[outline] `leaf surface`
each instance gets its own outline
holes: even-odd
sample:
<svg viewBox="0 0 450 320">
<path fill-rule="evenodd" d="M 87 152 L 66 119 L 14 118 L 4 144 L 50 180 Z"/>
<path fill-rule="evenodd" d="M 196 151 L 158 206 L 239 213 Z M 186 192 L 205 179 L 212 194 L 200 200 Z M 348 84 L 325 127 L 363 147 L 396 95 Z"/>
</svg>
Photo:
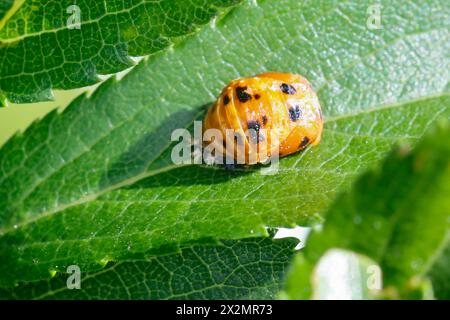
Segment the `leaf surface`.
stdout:
<svg viewBox="0 0 450 320">
<path fill-rule="evenodd" d="M 290 261 L 294 254 L 296 239 L 287 239 L 275 240 L 268 238 L 254 238 L 236 241 L 222 241 L 215 245 L 192 246 L 174 254 L 110 264 L 100 271 L 95 273 L 81 273 L 81 290 L 67 289 L 67 279 L 71 274 L 59 274 L 51 280 L 37 282 L 11 289 L 0 289 L 0 299 L 163 299 L 273 299 L 282 286 L 284 277 Z"/>
<path fill-rule="evenodd" d="M 338 193 L 348 189 L 356 176 L 379 161 L 398 139 L 416 140 L 439 117 L 450 118 L 450 99 L 448 95 L 448 14 L 444 1 L 413 2 L 385 5 L 383 29 L 371 31 L 366 28 L 367 8 L 371 2 L 309 1 L 283 0 L 270 1 L 249 1 L 235 8 L 216 24 L 212 24 L 171 50 L 158 53 L 143 61 L 118 83 L 112 79 L 101 85 L 92 97 L 80 96 L 61 114 L 54 112 L 8 142 L 0 152 L 0 249 L 0 284 L 47 278 L 50 270 L 62 270 L 74 263 L 86 270 L 98 270 L 107 261 L 122 261 L 129 257 L 129 245 L 133 254 L 156 254 L 191 243 L 266 235 L 265 226 L 287 226 L 316 223 Z M 170 160 L 171 145 L 170 134 L 175 128 L 190 127 L 194 119 L 200 118 L 224 85 L 231 79 L 270 70 L 300 73 L 309 79 L 318 92 L 326 122 L 324 136 L 319 146 L 281 160 L 279 172 L 272 176 L 262 176 L 258 167 L 235 171 L 214 167 L 195 166 L 175 167 Z"/>
</svg>

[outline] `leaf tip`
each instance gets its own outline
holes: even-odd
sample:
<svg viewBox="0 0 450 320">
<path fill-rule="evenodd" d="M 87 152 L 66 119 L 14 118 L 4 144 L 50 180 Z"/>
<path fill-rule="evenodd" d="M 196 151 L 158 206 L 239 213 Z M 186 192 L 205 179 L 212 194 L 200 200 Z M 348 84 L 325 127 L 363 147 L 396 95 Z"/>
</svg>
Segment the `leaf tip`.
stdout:
<svg viewBox="0 0 450 320">
<path fill-rule="evenodd" d="M 106 266 L 108 263 L 113 261 L 113 259 L 112 258 L 107 256 L 103 258 L 96 262 L 103 268 L 106 267 Z"/>
<path fill-rule="evenodd" d="M 51 278 L 54 278 L 56 276 L 57 272 L 57 270 L 51 269 L 50 268 L 49 273 Z"/>
</svg>

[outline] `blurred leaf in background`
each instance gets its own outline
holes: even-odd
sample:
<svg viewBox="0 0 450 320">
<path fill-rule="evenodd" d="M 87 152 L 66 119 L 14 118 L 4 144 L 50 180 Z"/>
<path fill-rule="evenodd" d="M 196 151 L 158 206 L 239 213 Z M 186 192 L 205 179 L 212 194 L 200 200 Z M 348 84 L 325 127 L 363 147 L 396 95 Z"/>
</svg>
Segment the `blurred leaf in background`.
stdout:
<svg viewBox="0 0 450 320">
<path fill-rule="evenodd" d="M 320 268 L 315 264 L 334 248 L 350 250 L 371 259 L 380 266 L 383 274 L 382 280 L 384 291 L 377 294 L 392 298 L 422 298 L 428 296 L 428 275 L 431 270 L 431 277 L 436 288 L 437 297 L 441 297 L 450 280 L 447 271 L 441 270 L 449 264 L 449 257 L 445 250 L 449 243 L 450 235 L 450 142 L 450 129 L 447 122 L 429 134 L 411 151 L 410 146 L 403 144 L 388 156 L 379 170 L 373 170 L 363 175 L 355 184 L 350 191 L 340 196 L 332 206 L 326 216 L 326 221 L 322 230 L 313 232 L 304 251 L 299 253 L 287 283 L 286 296 L 294 299 L 314 297 L 324 291 L 329 293 L 339 280 L 325 282 L 320 276 Z M 340 293 L 342 298 L 346 296 L 346 291 L 352 286 L 360 287 L 359 291 L 363 292 L 367 287 L 367 278 L 372 271 L 369 268 L 370 263 L 364 263 L 360 257 L 358 266 L 365 265 L 367 270 L 355 272 L 356 278 L 348 277 L 346 285 Z M 330 267 L 336 269 L 336 260 L 329 259 Z M 322 285 L 331 284 L 326 290 L 322 290 Z M 436 274 L 435 267 L 441 271 Z M 368 296 L 363 293 L 360 298 Z M 316 273 L 316 278 L 311 277 Z"/>
<path fill-rule="evenodd" d="M 449 76 L 449 10 L 444 1 L 381 2 L 383 8 L 382 29 L 367 30 L 368 9 L 372 1 L 345 2 L 337 1 L 251 0 L 238 4 L 220 1 L 221 6 L 232 5 L 231 11 L 220 10 L 207 16 L 211 23 L 202 20 L 202 28 L 193 36 L 180 38 L 174 46 L 166 46 L 142 61 L 118 82 L 113 77 L 102 84 L 91 97 L 80 96 L 61 113 L 53 112 L 7 142 L 0 151 L 0 254 L 0 285 L 5 287 L 40 280 L 47 281 L 51 274 L 65 271 L 68 265 L 78 264 L 85 273 L 101 272 L 107 262 L 122 263 L 170 254 L 193 245 L 211 245 L 218 241 L 267 236 L 266 226 L 287 227 L 297 225 L 313 225 L 321 221 L 338 194 L 347 191 L 360 174 L 376 166 L 400 138 L 414 144 L 438 118 L 450 119 Z M 172 144 L 170 136 L 175 128 L 191 128 L 194 119 L 200 119 L 228 80 L 272 70 L 299 73 L 308 78 L 318 93 L 325 118 L 325 129 L 321 144 L 317 147 L 281 160 L 278 174 L 271 176 L 261 175 L 260 167 L 236 170 L 199 166 L 175 166 L 170 159 Z M 49 80 L 30 87 L 35 97 L 49 97 Z M 22 96 L 9 95 L 23 101 L 29 99 L 29 91 Z M 0 69 L 10 70 L 4 59 Z"/>
</svg>

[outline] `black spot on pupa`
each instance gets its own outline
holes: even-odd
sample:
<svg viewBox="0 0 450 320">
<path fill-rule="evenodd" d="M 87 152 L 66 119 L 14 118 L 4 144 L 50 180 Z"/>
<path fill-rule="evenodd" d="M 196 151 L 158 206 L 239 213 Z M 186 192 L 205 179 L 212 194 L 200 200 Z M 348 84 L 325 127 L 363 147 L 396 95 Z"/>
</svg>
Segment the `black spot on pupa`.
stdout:
<svg viewBox="0 0 450 320">
<path fill-rule="evenodd" d="M 261 126 L 259 122 L 260 121 L 249 121 L 248 124 L 248 129 L 250 130 L 252 129 L 256 131 L 257 133 L 260 130 Z"/>
<path fill-rule="evenodd" d="M 224 105 L 227 105 L 230 101 L 230 99 L 228 95 L 226 95 L 225 97 L 224 95 L 223 101 Z"/>
<path fill-rule="evenodd" d="M 259 99 L 262 97 L 258 94 L 255 94 L 254 97 L 257 101 Z"/>
<path fill-rule="evenodd" d="M 237 87 L 236 89 L 236 93 L 238 98 L 240 102 L 244 103 L 251 99 L 252 98 L 250 94 L 246 92 L 247 88 L 248 87 Z"/>
<path fill-rule="evenodd" d="M 308 137 L 304 137 L 299 146 L 300 149 L 302 149 L 306 147 L 309 143 L 310 141 Z"/>
<path fill-rule="evenodd" d="M 249 133 L 252 143 L 258 143 L 264 140 L 264 137 L 262 133 L 260 133 L 261 125 L 259 121 L 249 121 L 248 123 L 248 127 Z"/>
<path fill-rule="evenodd" d="M 288 84 L 284 83 L 280 86 L 282 92 L 286 94 L 292 95 L 296 93 L 296 89 L 292 86 Z"/>
<path fill-rule="evenodd" d="M 293 107 L 290 107 L 289 110 L 289 116 L 291 120 L 295 122 L 296 121 L 302 116 L 302 112 L 299 106 L 297 105 Z"/>
<path fill-rule="evenodd" d="M 262 122 L 264 126 L 265 124 L 266 126 L 268 119 L 266 115 L 263 115 L 262 118 Z"/>
</svg>

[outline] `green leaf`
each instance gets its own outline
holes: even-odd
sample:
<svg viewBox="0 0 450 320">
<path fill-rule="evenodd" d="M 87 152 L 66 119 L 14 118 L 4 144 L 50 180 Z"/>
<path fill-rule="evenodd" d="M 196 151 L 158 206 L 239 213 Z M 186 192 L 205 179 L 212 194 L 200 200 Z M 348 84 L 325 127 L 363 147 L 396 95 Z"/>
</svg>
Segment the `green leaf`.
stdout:
<svg viewBox="0 0 450 320">
<path fill-rule="evenodd" d="M 323 229 L 312 233 L 305 250 L 295 267 L 294 276 L 298 281 L 296 289 L 289 280 L 289 294 L 296 298 L 306 298 L 311 296 L 310 277 L 314 266 L 327 250 L 334 248 L 342 248 L 365 255 L 379 264 L 383 272 L 383 284 L 387 295 L 393 297 L 412 297 L 421 287 L 426 289 L 426 284 L 422 280 L 442 253 L 450 240 L 450 197 L 450 142 L 447 138 L 450 134 L 450 127 L 445 125 L 439 127 L 421 141 L 413 151 L 409 151 L 409 147 L 402 145 L 388 156 L 380 169 L 371 171 L 362 176 L 349 191 L 338 198 L 327 214 Z M 448 283 L 448 279 L 443 280 Z"/>
<path fill-rule="evenodd" d="M 50 270 L 64 270 L 68 265 L 77 264 L 84 270 L 99 270 L 106 261 L 120 261 L 129 258 L 129 245 L 133 254 L 163 253 L 188 243 L 266 235 L 265 226 L 287 226 L 316 223 L 338 193 L 347 189 L 358 174 L 377 163 L 398 139 L 416 140 L 439 117 L 450 118 L 450 99 L 448 95 L 448 16 L 442 1 L 414 2 L 385 5 L 382 30 L 366 30 L 367 11 L 370 1 L 354 3 L 283 0 L 274 1 L 249 1 L 234 9 L 218 23 L 208 26 L 170 51 L 161 52 L 142 62 L 120 81 L 108 80 L 89 98 L 80 96 L 61 114 L 54 112 L 8 142 L 0 152 L 0 256 L 0 285 L 47 278 Z M 322 143 L 317 147 L 281 160 L 279 171 L 274 177 L 261 175 L 259 167 L 234 171 L 202 166 L 174 167 L 170 160 L 171 145 L 170 134 L 176 128 L 189 127 L 194 119 L 202 116 L 205 109 L 230 79 L 262 72 L 269 70 L 288 71 L 305 75 L 318 91 L 326 121 Z"/>
<path fill-rule="evenodd" d="M 437 299 L 450 300 L 450 245 L 447 245 L 445 250 L 437 259 L 432 268 L 428 274 L 432 282 L 433 287 L 434 295 Z"/>
<path fill-rule="evenodd" d="M 305 256 L 302 254 L 296 254 L 287 273 L 285 286 L 283 291 L 278 294 L 278 298 L 285 300 L 296 300 L 308 298 L 316 300 L 366 300 L 375 298 L 379 290 L 370 289 L 367 284 L 372 282 L 371 274 L 366 271 L 378 267 L 374 261 L 362 255 L 356 254 L 350 251 L 339 249 L 331 249 L 324 254 L 315 266 L 305 261 Z M 309 286 L 299 284 L 308 284 L 310 281 L 313 285 L 313 293 Z"/>
<path fill-rule="evenodd" d="M 131 58 L 155 53 L 169 47 L 183 39 L 186 35 L 196 33 L 199 28 L 223 11 L 242 0 L 172 0 L 152 1 L 130 0 L 111 1 L 81 0 L 75 2 L 71 0 L 35 0 L 25 2 L 4 24 L 0 24 L 0 95 L 15 103 L 24 103 L 50 100 L 53 98 L 52 89 L 71 89 L 91 85 L 99 81 L 98 75 L 105 75 L 120 71 L 135 65 Z M 0 18 L 3 9 L 0 5 Z"/>
<path fill-rule="evenodd" d="M 273 299 L 282 286 L 286 270 L 294 253 L 294 248 L 297 241 L 293 239 L 274 240 L 269 238 L 255 238 L 246 240 L 230 241 L 222 241 L 215 245 L 192 246 L 174 254 L 109 264 L 104 270 L 94 273 L 84 273 L 81 269 L 81 290 L 67 289 L 67 280 L 70 274 L 60 273 L 51 280 L 36 282 L 13 288 L 0 288 L 0 299 Z"/>
</svg>

